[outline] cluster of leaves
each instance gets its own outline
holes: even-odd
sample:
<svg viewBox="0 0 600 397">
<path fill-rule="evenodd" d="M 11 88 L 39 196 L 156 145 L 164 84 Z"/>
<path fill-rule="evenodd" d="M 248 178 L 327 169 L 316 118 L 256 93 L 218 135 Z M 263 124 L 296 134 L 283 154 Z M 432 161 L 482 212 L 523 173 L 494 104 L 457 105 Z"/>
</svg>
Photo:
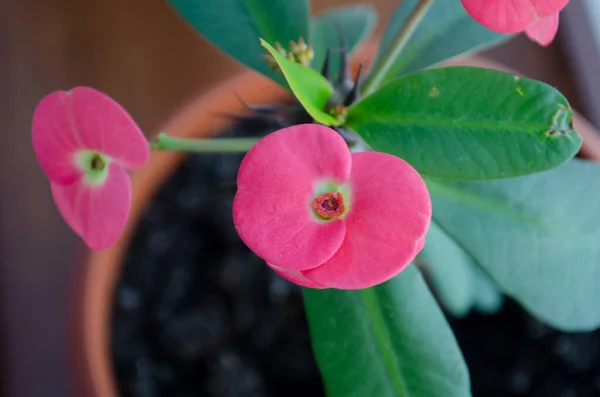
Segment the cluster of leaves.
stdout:
<svg viewBox="0 0 600 397">
<path fill-rule="evenodd" d="M 584 331 L 600 326 L 599 281 L 600 167 L 572 158 L 580 148 L 581 139 L 572 127 L 573 113 L 567 100 L 554 88 L 540 82 L 490 70 L 466 67 L 429 68 L 450 58 L 503 42 L 510 37 L 485 29 L 467 15 L 459 1 L 435 1 L 398 58 L 387 71 L 380 86 L 349 106 L 344 118 L 334 117 L 326 108 L 337 87 L 320 74 L 327 49 L 339 47 L 338 28 L 346 38 L 350 51 L 369 35 L 377 18 L 370 6 L 348 6 L 310 18 L 308 1 L 221 0 L 217 1 L 171 0 L 171 4 L 192 26 L 226 53 L 291 90 L 316 122 L 354 132 L 374 150 L 389 153 L 407 160 L 426 179 L 433 203 L 433 220 L 424 250 L 418 258 L 447 310 L 460 316 L 474 306 L 491 311 L 499 305 L 501 292 L 519 301 L 532 314 L 561 330 Z M 305 290 L 306 307 L 316 355 L 330 396 L 470 396 L 468 372 L 459 349 L 441 311 L 415 265 L 388 282 L 362 291 Z M 313 46 L 315 57 L 310 67 L 289 61 L 268 43 L 297 41 L 301 37 Z M 383 56 L 418 0 L 406 0 L 397 8 L 382 39 L 378 58 Z M 262 60 L 263 46 L 274 56 L 283 74 L 275 72 Z"/>
</svg>

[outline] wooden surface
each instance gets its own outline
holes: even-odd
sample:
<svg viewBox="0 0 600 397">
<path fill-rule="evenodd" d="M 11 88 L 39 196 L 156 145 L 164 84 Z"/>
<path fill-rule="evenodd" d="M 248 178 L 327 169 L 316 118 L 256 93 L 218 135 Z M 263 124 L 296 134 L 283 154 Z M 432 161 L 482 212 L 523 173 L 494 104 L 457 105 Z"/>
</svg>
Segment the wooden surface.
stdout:
<svg viewBox="0 0 600 397">
<path fill-rule="evenodd" d="M 1 226 L 0 231 L 0 333 L 1 395 L 11 397 L 71 396 L 66 333 L 69 315 L 69 302 L 73 298 L 71 280 L 83 247 L 59 217 L 50 196 L 48 185 L 34 158 L 30 140 L 30 123 L 33 110 L 38 100 L 52 90 L 70 88 L 76 85 L 89 85 L 106 92 L 125 106 L 146 132 L 153 133 L 178 109 L 196 95 L 235 72 L 239 67 L 216 51 L 189 29 L 162 0 L 4 0 L 0 21 L 0 117 L 2 128 L 0 183 Z M 544 50 L 520 38 L 507 47 L 493 52 L 492 57 L 557 86 L 573 100 L 575 95 L 556 47 Z M 379 8 L 384 21 L 397 2 L 390 0 L 371 1 Z M 347 1 L 316 1 L 314 9 L 319 10 Z"/>
</svg>

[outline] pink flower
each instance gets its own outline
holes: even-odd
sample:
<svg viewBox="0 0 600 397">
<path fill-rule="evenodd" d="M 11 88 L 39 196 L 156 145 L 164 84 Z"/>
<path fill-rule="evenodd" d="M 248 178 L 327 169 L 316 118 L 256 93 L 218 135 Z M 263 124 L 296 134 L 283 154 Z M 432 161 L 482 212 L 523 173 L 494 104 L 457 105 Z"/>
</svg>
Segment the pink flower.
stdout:
<svg viewBox="0 0 600 397">
<path fill-rule="evenodd" d="M 120 105 L 102 93 L 88 87 L 78 87 L 68 91 L 57 91 L 48 95 L 38 104 L 33 117 L 32 137 L 34 150 L 42 169 L 50 180 L 53 197 L 62 216 L 73 230 L 80 235 L 89 247 L 97 250 L 106 248 L 116 242 L 124 227 L 130 210 L 131 198 L 131 186 L 127 171 L 142 166 L 149 158 L 149 148 L 146 139 L 134 121 Z"/>
<path fill-rule="evenodd" d="M 524 31 L 528 37 L 543 46 L 549 45 L 553 40 L 557 32 L 559 23 L 559 13 L 567 4 L 569 0 L 462 0 L 462 4 L 466 10 L 473 18 L 486 27 L 496 32 L 508 34 L 518 33 Z"/>
<path fill-rule="evenodd" d="M 234 224 L 242 240 L 278 274 L 301 286 L 316 288 L 361 289 L 376 285 L 390 279 L 408 266 L 422 248 L 431 217 L 431 203 L 425 183 L 417 172 L 408 163 L 391 155 L 374 152 L 351 153 L 342 137 L 332 129 L 317 124 L 305 124 L 282 129 L 271 134 L 259 141 L 244 157 L 238 176 L 238 189 L 233 206 Z"/>
</svg>

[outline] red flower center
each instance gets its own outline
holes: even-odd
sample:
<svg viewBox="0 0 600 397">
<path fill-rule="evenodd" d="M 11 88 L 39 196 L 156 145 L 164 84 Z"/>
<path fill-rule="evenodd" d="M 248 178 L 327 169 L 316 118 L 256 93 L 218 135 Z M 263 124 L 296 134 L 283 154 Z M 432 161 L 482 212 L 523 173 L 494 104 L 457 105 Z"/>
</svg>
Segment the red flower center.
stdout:
<svg viewBox="0 0 600 397">
<path fill-rule="evenodd" d="M 316 197 L 313 201 L 312 205 L 315 211 L 321 216 L 328 219 L 340 217 L 345 211 L 344 200 L 342 194 L 335 192 L 327 192 Z"/>
</svg>

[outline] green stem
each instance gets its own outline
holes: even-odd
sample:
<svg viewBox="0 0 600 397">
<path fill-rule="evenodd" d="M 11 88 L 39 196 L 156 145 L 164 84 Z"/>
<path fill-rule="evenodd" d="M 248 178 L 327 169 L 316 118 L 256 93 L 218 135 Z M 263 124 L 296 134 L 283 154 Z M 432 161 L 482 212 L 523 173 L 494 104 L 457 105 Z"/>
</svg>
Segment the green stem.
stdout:
<svg viewBox="0 0 600 397">
<path fill-rule="evenodd" d="M 370 94 L 377 90 L 382 84 L 384 79 L 400 54 L 412 36 L 414 32 L 435 0 L 420 0 L 415 7 L 402 27 L 398 32 L 382 57 L 377 60 L 373 67 L 370 75 L 365 82 L 361 93 L 365 96 Z"/>
<path fill-rule="evenodd" d="M 232 138 L 210 139 L 185 139 L 172 137 L 165 133 L 160 133 L 150 144 L 151 150 L 177 151 L 182 152 L 205 153 L 241 153 L 246 152 L 256 144 L 260 138 Z"/>
</svg>

